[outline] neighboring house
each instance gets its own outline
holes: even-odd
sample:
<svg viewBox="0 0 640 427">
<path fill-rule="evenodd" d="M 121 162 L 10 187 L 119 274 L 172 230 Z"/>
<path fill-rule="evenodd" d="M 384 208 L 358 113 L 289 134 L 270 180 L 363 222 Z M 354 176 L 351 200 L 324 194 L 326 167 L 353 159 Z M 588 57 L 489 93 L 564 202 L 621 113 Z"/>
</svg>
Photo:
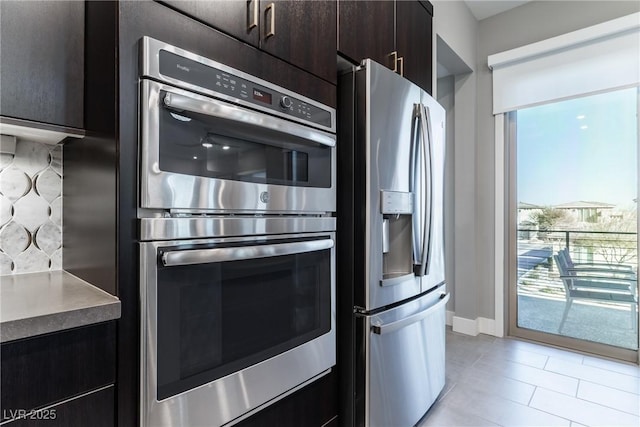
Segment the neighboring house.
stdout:
<svg viewBox="0 0 640 427">
<path fill-rule="evenodd" d="M 532 214 L 542 212 L 543 206 L 536 205 L 523 202 L 518 202 L 518 216 L 517 214 L 518 226 L 520 228 L 528 228 L 535 227 L 535 223 L 531 221 Z"/>
<path fill-rule="evenodd" d="M 576 201 L 574 202 L 566 203 L 554 206 L 555 209 L 559 209 L 566 210 L 568 216 L 579 222 L 597 223 L 603 219 L 603 212 L 605 217 L 609 217 L 607 216 L 616 205 L 606 203 L 589 201 Z"/>
</svg>

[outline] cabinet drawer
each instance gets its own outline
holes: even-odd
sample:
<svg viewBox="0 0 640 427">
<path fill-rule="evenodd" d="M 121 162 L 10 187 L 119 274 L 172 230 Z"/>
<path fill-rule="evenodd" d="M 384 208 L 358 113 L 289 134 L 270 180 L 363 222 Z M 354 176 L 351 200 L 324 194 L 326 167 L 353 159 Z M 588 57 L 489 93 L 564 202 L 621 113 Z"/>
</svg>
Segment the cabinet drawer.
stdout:
<svg viewBox="0 0 640 427">
<path fill-rule="evenodd" d="M 18 419 L 7 424 L 6 427 L 61 427 L 76 426 L 111 427 L 115 426 L 114 387 L 111 386 L 104 389 L 73 399 L 52 407 L 39 411 L 30 413 L 26 418 Z"/>
<path fill-rule="evenodd" d="M 1 378 L 0 405 L 3 409 L 3 417 L 7 416 L 10 410 L 14 411 L 18 409 L 28 410 L 43 407 L 113 383 L 115 379 L 115 322 L 104 323 L 36 337 L 3 343 L 1 347 Z"/>
</svg>

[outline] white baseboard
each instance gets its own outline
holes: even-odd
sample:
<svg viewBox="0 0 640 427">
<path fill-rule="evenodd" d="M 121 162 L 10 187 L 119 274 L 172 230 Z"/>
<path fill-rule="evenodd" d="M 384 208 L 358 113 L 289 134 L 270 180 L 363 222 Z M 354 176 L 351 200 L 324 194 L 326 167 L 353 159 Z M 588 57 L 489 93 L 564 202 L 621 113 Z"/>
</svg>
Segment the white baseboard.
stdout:
<svg viewBox="0 0 640 427">
<path fill-rule="evenodd" d="M 452 326 L 453 324 L 454 312 L 452 311 L 447 310 L 446 313 L 446 325 L 448 326 Z"/>
<path fill-rule="evenodd" d="M 474 319 L 469 319 L 455 316 L 452 312 L 452 319 L 451 323 L 453 331 L 464 334 L 473 336 L 477 336 L 479 333 L 496 336 L 495 320 L 481 317 Z M 447 315 L 448 318 L 449 311 Z"/>
<path fill-rule="evenodd" d="M 495 336 L 501 336 L 496 333 L 496 321 L 493 319 L 491 319 L 480 317 L 476 320 L 478 320 L 479 332 L 485 334 Z"/>
</svg>

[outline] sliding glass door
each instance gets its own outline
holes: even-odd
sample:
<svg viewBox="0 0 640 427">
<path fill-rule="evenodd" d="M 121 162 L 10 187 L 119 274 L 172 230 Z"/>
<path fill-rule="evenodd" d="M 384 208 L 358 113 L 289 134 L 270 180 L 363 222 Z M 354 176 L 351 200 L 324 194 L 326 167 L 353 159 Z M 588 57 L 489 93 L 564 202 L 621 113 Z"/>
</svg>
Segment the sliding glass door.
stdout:
<svg viewBox="0 0 640 427">
<path fill-rule="evenodd" d="M 522 109 L 507 115 L 508 130 L 510 222 L 510 281 L 509 334 L 629 360 L 637 360 L 638 338 L 638 88 L 630 88 Z"/>
</svg>

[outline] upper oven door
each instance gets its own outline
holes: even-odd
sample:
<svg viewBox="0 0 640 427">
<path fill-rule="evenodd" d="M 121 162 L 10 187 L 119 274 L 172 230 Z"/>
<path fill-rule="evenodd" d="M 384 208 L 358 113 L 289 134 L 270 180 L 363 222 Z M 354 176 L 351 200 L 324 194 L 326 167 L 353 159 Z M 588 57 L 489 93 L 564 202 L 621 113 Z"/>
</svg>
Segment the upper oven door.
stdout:
<svg viewBox="0 0 640 427">
<path fill-rule="evenodd" d="M 334 212 L 336 208 L 336 182 L 335 135 L 213 98 L 199 95 L 149 80 L 141 80 L 141 135 L 140 200 L 141 208 L 210 211 L 217 212 L 314 213 Z"/>
</svg>

